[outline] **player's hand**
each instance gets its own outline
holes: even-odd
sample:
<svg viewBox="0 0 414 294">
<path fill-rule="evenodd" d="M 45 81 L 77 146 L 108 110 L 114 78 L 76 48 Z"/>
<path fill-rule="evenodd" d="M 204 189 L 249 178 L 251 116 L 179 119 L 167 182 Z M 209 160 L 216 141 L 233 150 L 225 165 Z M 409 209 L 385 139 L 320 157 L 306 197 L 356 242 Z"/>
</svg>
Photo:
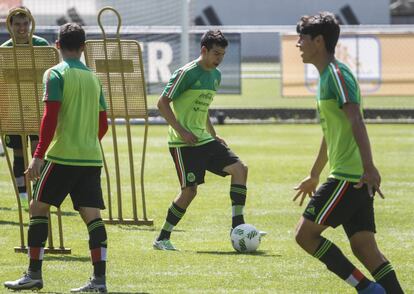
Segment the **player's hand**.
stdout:
<svg viewBox="0 0 414 294">
<path fill-rule="evenodd" d="M 196 136 L 192 133 L 184 129 L 180 132 L 180 135 L 186 144 L 192 145 L 196 144 L 198 140 Z"/>
<path fill-rule="evenodd" d="M 378 171 L 375 166 L 372 166 L 372 167 L 365 169 L 362 176 L 361 176 L 360 180 L 354 187 L 357 189 L 362 188 L 363 184 L 367 184 L 368 192 L 370 196 L 370 197 L 374 197 L 376 191 L 380 195 L 381 199 L 385 197 L 380 189 L 381 181 L 381 177 Z"/>
<path fill-rule="evenodd" d="M 316 188 L 319 182 L 319 177 L 316 177 L 308 176 L 300 182 L 300 184 L 295 187 L 294 186 L 294 190 L 298 191 L 296 195 L 293 197 L 292 201 L 296 201 L 299 197 L 300 199 L 299 206 L 302 206 L 303 203 L 306 197 L 306 196 L 313 197 L 314 193 L 316 192 Z"/>
<path fill-rule="evenodd" d="M 33 181 L 38 179 L 40 178 L 41 170 L 44 164 L 44 160 L 39 158 L 33 157 L 28 167 L 25 172 L 29 180 Z"/>
<path fill-rule="evenodd" d="M 224 139 L 220 137 L 219 137 L 217 134 L 214 138 L 219 142 L 225 145 L 226 147 L 227 145 L 227 144 Z"/>
</svg>

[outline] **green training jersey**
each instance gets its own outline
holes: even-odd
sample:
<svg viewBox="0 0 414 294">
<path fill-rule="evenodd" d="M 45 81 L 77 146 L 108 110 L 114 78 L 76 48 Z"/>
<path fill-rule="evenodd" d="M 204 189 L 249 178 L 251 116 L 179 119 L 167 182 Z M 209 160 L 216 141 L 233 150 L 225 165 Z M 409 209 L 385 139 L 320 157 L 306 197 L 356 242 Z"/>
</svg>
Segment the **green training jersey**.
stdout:
<svg viewBox="0 0 414 294">
<path fill-rule="evenodd" d="M 32 37 L 32 42 L 33 46 L 49 46 L 49 44 L 47 40 L 41 37 L 34 35 Z M 5 42 L 1 45 L 0 46 L 3 47 L 9 47 L 13 46 L 13 41 L 14 40 L 10 39 L 9 40 Z"/>
<path fill-rule="evenodd" d="M 214 140 L 211 134 L 207 131 L 206 127 L 208 116 L 208 111 L 209 107 L 212 102 L 221 81 L 221 72 L 217 69 L 213 69 L 208 71 L 204 69 L 199 65 L 197 60 L 194 60 L 174 72 L 169 82 L 163 91 L 162 95 L 172 100 L 172 110 L 178 122 L 187 130 L 193 133 L 198 139 L 196 146 L 202 145 Z M 178 133 L 170 126 L 169 129 L 169 141 L 168 143 L 170 147 L 178 147 L 187 146 Z"/>
<path fill-rule="evenodd" d="M 355 103 L 361 105 L 361 99 L 359 86 L 357 81 L 349 68 L 341 62 L 335 60 L 326 67 L 320 77 L 317 98 L 317 105 L 324 136 L 327 145 L 327 149 L 330 168 L 330 177 L 343 180 L 358 182 L 363 172 L 362 162 L 359 149 L 354 138 L 351 125 L 346 115 L 342 110 L 344 103 Z"/>
<path fill-rule="evenodd" d="M 50 161 L 65 165 L 86 166 L 102 166 L 102 155 L 98 138 L 99 122 L 99 112 L 106 109 L 106 105 L 103 94 L 101 84 L 97 76 L 93 73 L 78 59 L 67 59 L 46 71 L 43 80 L 44 88 L 43 101 L 57 101 L 61 102 L 56 130 L 52 141 L 46 153 L 46 159 Z"/>
</svg>

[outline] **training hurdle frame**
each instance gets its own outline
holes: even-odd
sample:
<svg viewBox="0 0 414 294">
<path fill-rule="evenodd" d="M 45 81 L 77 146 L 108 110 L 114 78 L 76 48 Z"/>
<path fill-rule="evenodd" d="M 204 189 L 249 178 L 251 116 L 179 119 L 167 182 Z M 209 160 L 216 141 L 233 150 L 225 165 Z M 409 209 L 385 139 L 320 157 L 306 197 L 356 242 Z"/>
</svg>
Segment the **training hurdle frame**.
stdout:
<svg viewBox="0 0 414 294">
<path fill-rule="evenodd" d="M 84 55 L 87 66 L 96 73 L 102 83 L 105 97 L 109 107 L 109 116 L 111 123 L 111 129 L 114 158 L 116 186 L 117 216 L 114 216 L 112 209 L 112 197 L 111 184 L 107 161 L 104 155 L 104 166 L 106 177 L 108 201 L 108 219 L 103 220 L 109 224 L 120 224 L 153 226 L 153 220 L 147 218 L 144 183 L 144 171 L 148 129 L 148 115 L 145 79 L 141 46 L 136 40 L 120 40 L 121 16 L 113 7 L 104 7 L 98 13 L 98 23 L 102 32 L 103 40 L 86 40 Z M 125 218 L 123 211 L 123 204 L 120 166 L 119 149 L 116 126 L 116 120 L 125 122 L 127 141 L 132 210 L 132 218 Z M 143 119 L 144 130 L 140 174 L 140 180 L 142 212 L 142 217 L 138 218 L 137 205 L 137 198 L 135 168 L 131 132 L 131 119 Z M 102 14 L 106 11 L 111 11 L 116 15 L 118 22 L 115 38 L 108 38 L 101 21 Z"/>
<path fill-rule="evenodd" d="M 4 149 L 6 159 L 12 181 L 15 194 L 17 200 L 20 236 L 20 246 L 14 248 L 15 252 L 22 252 L 26 253 L 29 250 L 25 244 L 22 206 L 20 200 L 17 184 L 14 178 L 12 163 L 5 142 L 5 135 L 18 135 L 22 138 L 24 165 L 26 169 L 29 161 L 27 136 L 32 135 L 39 135 L 40 124 L 43 111 L 43 104 L 41 100 L 43 88 L 42 87 L 42 81 L 43 73 L 49 68 L 59 63 L 59 53 L 56 48 L 49 46 L 33 46 L 32 39 L 35 27 L 35 22 L 33 16 L 22 9 L 17 9 L 8 15 L 6 22 L 8 30 L 13 41 L 13 47 L 0 47 L 0 58 L 1 62 L 0 75 L 0 85 L 2 89 L 0 96 L 0 136 Z M 16 14 L 25 14 L 31 21 L 31 29 L 29 35 L 29 44 L 20 45 L 16 43 L 16 38 L 11 27 L 11 17 Z M 71 254 L 71 249 L 64 246 L 62 221 L 60 207 L 56 212 L 58 221 L 59 246 L 55 247 L 53 241 L 53 234 L 51 216 L 49 212 L 48 242 L 44 253 L 67 254 Z M 25 178 L 29 201 L 32 199 L 32 189 L 31 184 L 25 176 Z"/>
</svg>

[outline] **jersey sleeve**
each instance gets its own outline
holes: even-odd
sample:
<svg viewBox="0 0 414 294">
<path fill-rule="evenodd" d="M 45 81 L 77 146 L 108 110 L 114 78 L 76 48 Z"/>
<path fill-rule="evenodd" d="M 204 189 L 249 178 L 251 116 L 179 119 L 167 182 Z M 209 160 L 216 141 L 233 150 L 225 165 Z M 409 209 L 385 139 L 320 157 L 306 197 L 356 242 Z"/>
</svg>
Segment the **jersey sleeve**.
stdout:
<svg viewBox="0 0 414 294">
<path fill-rule="evenodd" d="M 341 69 L 333 64 L 331 64 L 330 66 L 331 74 L 330 79 L 331 90 L 337 101 L 340 108 L 342 108 L 344 104 L 349 103 L 353 103 L 360 104 L 360 96 L 359 87 L 356 80 L 351 72 Z"/>
<path fill-rule="evenodd" d="M 44 74 L 43 81 L 43 101 L 62 101 L 63 95 L 63 77 L 58 73 L 52 69 L 48 69 Z"/>
<path fill-rule="evenodd" d="M 40 39 L 38 46 L 49 46 L 49 45 L 48 41 L 44 39 Z"/>
<path fill-rule="evenodd" d="M 45 39 L 41 37 L 37 36 L 34 35 L 32 38 L 32 44 L 35 46 L 48 46 L 50 45 L 48 41 Z"/>
<path fill-rule="evenodd" d="M 162 94 L 162 96 L 168 97 L 169 99 L 173 100 L 178 97 L 185 91 L 188 89 L 188 71 L 181 69 L 179 69 L 174 72 L 164 90 Z"/>
</svg>

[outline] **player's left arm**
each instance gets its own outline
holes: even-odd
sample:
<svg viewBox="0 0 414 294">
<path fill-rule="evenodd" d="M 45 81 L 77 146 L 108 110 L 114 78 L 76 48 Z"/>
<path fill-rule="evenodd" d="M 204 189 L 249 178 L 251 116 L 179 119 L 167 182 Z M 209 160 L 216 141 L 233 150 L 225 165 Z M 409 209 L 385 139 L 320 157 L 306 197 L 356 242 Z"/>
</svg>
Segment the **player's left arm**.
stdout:
<svg viewBox="0 0 414 294">
<path fill-rule="evenodd" d="M 208 132 L 211 134 L 213 138 L 227 146 L 227 144 L 224 139 L 223 139 L 219 136 L 218 136 L 212 123 L 209 115 L 207 115 L 206 127 Z"/>
<path fill-rule="evenodd" d="M 384 197 L 380 189 L 381 177 L 377 169 L 374 164 L 371 149 L 370 143 L 367 131 L 360 110 L 359 104 L 350 102 L 344 104 L 342 108 L 348 119 L 351 125 L 354 138 L 358 146 L 360 153 L 362 161 L 364 171 L 362 176 L 359 182 L 355 187 L 360 189 L 364 183 L 367 184 L 369 193 L 372 198 L 374 195 L 374 190 L 378 192 L 383 199 Z"/>
</svg>

